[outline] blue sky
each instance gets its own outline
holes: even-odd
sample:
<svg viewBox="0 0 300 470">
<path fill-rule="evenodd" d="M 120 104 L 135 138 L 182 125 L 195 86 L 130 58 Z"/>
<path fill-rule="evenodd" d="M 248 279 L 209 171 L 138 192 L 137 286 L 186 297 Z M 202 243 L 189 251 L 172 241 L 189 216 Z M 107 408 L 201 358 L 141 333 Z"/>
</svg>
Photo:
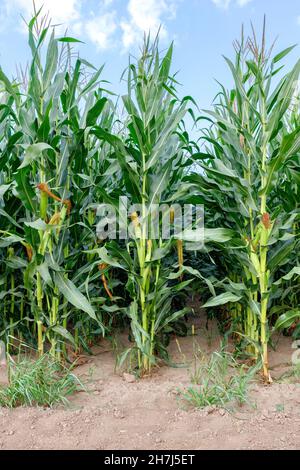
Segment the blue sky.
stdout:
<svg viewBox="0 0 300 470">
<path fill-rule="evenodd" d="M 215 78 L 229 86 L 230 82 L 229 73 L 221 55 L 231 57 L 233 53 L 232 42 L 239 36 L 242 22 L 248 31 L 251 19 L 256 27 L 261 28 L 264 12 L 267 16 L 269 42 L 279 35 L 276 46 L 277 52 L 300 41 L 300 0 L 294 0 L 66 0 L 36 0 L 37 5 L 44 4 L 44 11 L 49 10 L 54 23 L 65 24 L 59 27 L 61 34 L 68 26 L 68 34 L 77 37 L 86 43 L 80 46 L 80 55 L 98 66 L 106 64 L 103 77 L 112 83 L 112 89 L 122 92 L 122 86 L 119 81 L 122 72 L 128 62 L 129 51 L 134 54 L 145 30 L 154 33 L 161 24 L 161 48 L 166 47 L 171 40 L 175 40 L 174 71 L 179 71 L 178 79 L 183 85 L 180 93 L 194 96 L 201 108 L 209 107 L 218 89 Z M 26 32 L 21 17 L 29 18 L 32 10 L 31 0 L 0 0 L 0 64 L 9 76 L 15 74 L 16 64 L 26 64 L 28 57 L 28 48 L 26 40 Z M 287 66 L 291 66 L 299 56 L 299 45 L 287 59 Z"/>
</svg>

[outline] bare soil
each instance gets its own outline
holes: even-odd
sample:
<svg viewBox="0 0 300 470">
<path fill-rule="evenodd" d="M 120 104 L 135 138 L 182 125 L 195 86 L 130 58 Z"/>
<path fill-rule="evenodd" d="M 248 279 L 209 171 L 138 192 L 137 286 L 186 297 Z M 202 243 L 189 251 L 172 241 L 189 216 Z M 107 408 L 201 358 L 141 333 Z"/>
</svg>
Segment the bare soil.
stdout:
<svg viewBox="0 0 300 470">
<path fill-rule="evenodd" d="M 0 408 L 0 449 L 96 449 L 115 450 L 129 449 L 164 450 L 168 449 L 187 450 L 210 449 L 300 449 L 300 384 L 293 380 L 283 382 L 278 380 L 290 367 L 292 351 L 292 338 L 280 337 L 275 351 L 270 352 L 270 363 L 274 381 L 272 385 L 264 385 L 258 376 L 257 382 L 252 385 L 249 398 L 252 404 L 236 408 L 232 411 L 210 407 L 200 410 L 189 407 L 180 397 L 178 390 L 183 390 L 190 384 L 195 347 L 208 353 L 219 349 L 219 337 L 213 324 L 208 331 L 203 328 L 198 328 L 196 336 L 174 339 L 170 346 L 171 358 L 179 363 L 185 362 L 189 364 L 181 367 L 162 366 L 151 375 L 140 380 L 133 380 L 132 376 L 115 373 L 115 357 L 108 342 L 94 349 L 94 355 L 75 369 L 75 374 L 88 384 L 89 392 L 81 392 L 72 396 L 69 407 L 59 407 L 54 409 L 32 408 L 19 408 L 12 410 Z"/>
</svg>

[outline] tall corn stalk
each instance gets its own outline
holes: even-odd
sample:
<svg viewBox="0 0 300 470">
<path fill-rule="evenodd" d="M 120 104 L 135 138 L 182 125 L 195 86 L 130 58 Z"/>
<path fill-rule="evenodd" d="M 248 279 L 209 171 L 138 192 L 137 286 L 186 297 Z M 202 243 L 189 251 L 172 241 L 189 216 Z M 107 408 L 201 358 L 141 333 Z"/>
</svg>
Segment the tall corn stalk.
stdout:
<svg viewBox="0 0 300 470">
<path fill-rule="evenodd" d="M 117 161 L 121 172 L 123 185 L 109 195 L 103 193 L 103 199 L 115 206 L 118 212 L 120 197 L 127 197 L 130 214 L 131 231 L 127 240 L 118 244 L 114 241 L 107 241 L 104 247 L 97 251 L 103 268 L 110 266 L 126 271 L 128 278 L 126 285 L 131 301 L 127 311 L 130 321 L 138 358 L 138 367 L 142 373 L 149 371 L 155 362 L 155 354 L 160 353 L 166 355 L 161 337 L 168 326 L 187 312 L 187 308 L 177 311 L 172 311 L 172 297 L 191 281 L 183 281 L 173 285 L 170 276 L 174 268 L 168 259 L 172 246 L 177 243 L 172 234 L 169 239 L 163 239 L 161 232 L 151 237 L 150 215 L 154 213 L 155 204 L 170 203 L 179 187 L 180 178 L 184 171 L 183 146 L 176 132 L 186 112 L 185 102 L 180 102 L 176 96 L 174 79 L 169 77 L 173 46 L 169 48 L 165 56 L 161 58 L 159 53 L 157 40 L 151 45 L 149 37 L 145 41 L 141 56 L 137 63 L 130 63 L 127 76 L 128 94 L 122 98 L 127 114 L 126 127 L 123 131 L 123 138 L 108 133 L 99 127 L 95 127 L 91 132 L 110 143 L 113 149 L 111 159 L 113 166 Z M 168 206 L 162 209 L 162 218 L 172 219 L 172 213 Z M 179 271 L 175 274 L 175 278 L 181 276 L 182 253 L 179 249 Z M 161 227 L 161 219 L 156 228 Z"/>
<path fill-rule="evenodd" d="M 11 83 L 2 71 L 0 77 L 4 92 L 3 99 L 7 100 L 6 112 L 2 114 L 5 131 L 2 143 L 1 177 L 4 181 L 1 217 L 1 247 L 7 249 L 6 257 L 9 261 L 10 285 L 6 284 L 3 294 L 6 301 L 11 295 L 10 304 L 4 311 L 5 323 L 3 333 L 12 336 L 17 325 L 19 332 L 25 322 L 28 332 L 37 338 L 38 354 L 43 354 L 45 341 L 50 340 L 52 354 L 60 357 L 64 341 L 76 344 L 68 329 L 68 324 L 72 311 L 68 304 L 85 313 L 96 326 L 104 331 L 99 315 L 88 299 L 89 291 L 81 260 L 81 252 L 84 248 L 84 236 L 91 239 L 90 228 L 81 223 L 81 210 L 91 201 L 83 202 L 90 197 L 93 186 L 80 184 L 83 175 L 89 178 L 96 164 L 99 168 L 98 157 L 103 150 L 100 143 L 89 156 L 90 142 L 86 142 L 85 129 L 100 120 L 110 126 L 112 110 L 108 99 L 104 97 L 99 78 L 102 71 L 85 64 L 78 58 L 74 61 L 71 44 L 78 41 L 69 37 L 58 38 L 46 17 L 41 17 L 40 10 L 28 24 L 29 40 L 32 56 L 28 75 L 23 74 L 21 83 Z M 47 38 L 49 38 L 46 53 L 42 52 Z"/>
<path fill-rule="evenodd" d="M 266 51 L 265 26 L 260 44 L 255 34 L 246 41 L 243 35 L 241 42 L 236 44 L 236 58 L 235 63 L 226 58 L 235 85 L 228 93 L 222 85 L 215 111 L 207 111 L 208 119 L 213 123 L 202 139 L 205 150 L 201 152 L 200 166 L 203 174 L 192 175 L 189 180 L 198 184 L 198 189 L 205 199 L 206 206 L 214 215 L 212 220 L 214 224 L 222 223 L 236 232 L 232 242 L 224 248 L 229 264 L 230 279 L 224 283 L 227 290 L 235 295 L 233 310 L 239 321 L 239 335 L 246 336 L 250 344 L 250 349 L 255 356 L 260 353 L 262 360 L 264 377 L 270 381 L 268 366 L 268 342 L 269 338 L 268 313 L 272 302 L 271 291 L 274 276 L 279 266 L 287 262 L 295 244 L 292 228 L 293 219 L 284 204 L 274 204 L 274 191 L 282 168 L 289 168 L 300 148 L 300 139 L 299 128 L 291 132 L 285 128 L 284 121 L 290 106 L 299 76 L 300 62 L 274 86 L 274 78 L 280 69 L 279 62 L 287 55 L 291 47 L 271 58 L 272 50 Z M 219 304 L 226 303 L 228 292 L 219 296 Z M 210 304 L 218 305 L 218 301 L 211 300 Z"/>
</svg>

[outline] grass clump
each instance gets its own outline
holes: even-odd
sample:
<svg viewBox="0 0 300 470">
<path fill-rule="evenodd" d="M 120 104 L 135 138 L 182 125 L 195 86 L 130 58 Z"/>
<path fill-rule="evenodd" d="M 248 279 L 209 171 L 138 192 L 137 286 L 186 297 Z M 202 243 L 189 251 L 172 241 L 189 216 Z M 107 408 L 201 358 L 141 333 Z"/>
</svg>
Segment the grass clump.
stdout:
<svg viewBox="0 0 300 470">
<path fill-rule="evenodd" d="M 230 353 L 222 351 L 220 352 L 217 351 L 212 354 L 209 360 L 204 362 L 203 359 L 197 364 L 195 371 L 191 377 L 193 384 L 197 384 L 199 387 L 191 386 L 185 391 L 181 393 L 183 399 L 192 405 L 199 408 L 203 408 L 207 406 L 219 406 L 223 407 L 230 403 L 236 403 L 241 406 L 242 404 L 249 403 L 248 396 L 248 392 L 249 386 L 258 367 L 247 368 L 244 366 L 240 366 Z"/>
<path fill-rule="evenodd" d="M 289 370 L 285 372 L 279 377 L 278 381 L 282 383 L 299 383 L 300 379 L 300 364 L 293 364 L 293 366 Z"/>
<path fill-rule="evenodd" d="M 10 381 L 7 387 L 0 389 L 0 406 L 12 408 L 20 406 L 41 406 L 52 407 L 53 405 L 61 403 L 65 404 L 69 403 L 67 397 L 73 394 L 81 384 L 76 376 L 46 353 L 35 361 L 26 358 L 17 363 L 11 362 L 9 366 L 9 371 Z"/>
</svg>

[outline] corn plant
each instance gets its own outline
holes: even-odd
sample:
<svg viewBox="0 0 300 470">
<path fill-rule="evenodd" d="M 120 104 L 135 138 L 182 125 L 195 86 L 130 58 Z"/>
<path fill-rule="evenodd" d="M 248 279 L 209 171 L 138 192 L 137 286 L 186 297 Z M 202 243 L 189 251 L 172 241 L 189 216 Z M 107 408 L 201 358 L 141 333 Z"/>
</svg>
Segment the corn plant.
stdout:
<svg viewBox="0 0 300 470">
<path fill-rule="evenodd" d="M 2 186 L 1 232 L 1 246 L 6 265 L 2 264 L 4 282 L 4 334 L 14 336 L 15 328 L 20 329 L 25 322 L 29 331 L 36 336 L 39 354 L 43 355 L 45 339 L 50 340 L 52 353 L 60 355 L 63 341 L 74 343 L 74 339 L 68 330 L 68 320 L 72 311 L 68 304 L 83 312 L 104 332 L 101 320 L 88 298 L 89 293 L 80 256 L 86 239 L 91 240 L 90 228 L 85 224 L 80 215 L 90 202 L 93 185 L 88 179 L 104 159 L 104 151 L 100 142 L 91 152 L 91 142 L 86 142 L 85 130 L 100 120 L 110 127 L 113 108 L 103 94 L 99 78 L 103 69 L 97 70 L 78 58 L 74 62 L 70 45 L 78 40 L 69 37 L 57 38 L 46 17 L 39 19 L 39 11 L 29 24 L 29 44 L 33 55 L 28 75 L 24 75 L 22 83 L 10 83 L 2 71 L 1 77 L 6 103 L 2 113 L 4 130 L 2 144 L 1 170 Z M 46 53 L 41 52 L 47 36 L 49 40 Z"/>
<path fill-rule="evenodd" d="M 226 59 L 234 80 L 234 88 L 228 91 L 222 86 L 214 111 L 207 111 L 207 117 L 213 124 L 203 137 L 205 150 L 200 153 L 200 164 L 203 174 L 197 174 L 189 177 L 198 187 L 213 217 L 210 223 L 225 225 L 234 230 L 235 234 L 230 245 L 225 247 L 225 271 L 228 279 L 224 281 L 227 292 L 207 303 L 208 306 L 226 303 L 230 291 L 235 297 L 232 313 L 240 322 L 240 334 L 247 337 L 254 356 L 261 354 L 265 379 L 269 380 L 268 361 L 268 343 L 269 337 L 268 314 L 272 301 L 272 285 L 278 268 L 289 262 L 296 243 L 293 231 L 293 224 L 298 216 L 293 210 L 289 211 L 283 199 L 277 200 L 275 194 L 282 170 L 291 171 L 300 148 L 299 126 L 292 130 L 286 128 L 285 121 L 297 84 L 300 68 L 300 62 L 274 86 L 274 78 L 281 68 L 279 64 L 292 48 L 287 49 L 272 58 L 272 47 L 269 52 L 266 47 L 265 30 L 260 44 L 255 34 L 246 41 L 243 36 L 241 42 L 236 43 L 236 63 Z M 289 182 L 290 193 L 294 189 Z"/>
<path fill-rule="evenodd" d="M 122 98 L 127 113 L 126 124 L 121 136 L 109 134 L 99 127 L 95 127 L 92 132 L 101 139 L 105 139 L 111 144 L 113 151 L 111 157 L 113 166 L 117 162 L 121 171 L 123 186 L 108 195 L 102 194 L 105 200 L 118 208 L 120 197 L 127 197 L 130 210 L 130 228 L 129 239 L 124 241 L 123 246 L 113 241 L 106 242 L 105 246 L 98 250 L 102 267 L 106 272 L 110 266 L 126 271 L 127 277 L 126 289 L 132 301 L 127 309 L 138 358 L 138 367 L 142 373 L 149 371 L 155 362 L 155 353 L 165 353 L 160 337 L 169 326 L 187 312 L 187 308 L 177 311 L 172 311 L 172 297 L 189 284 L 191 280 L 174 282 L 180 275 L 180 268 L 183 262 L 181 244 L 177 242 L 171 233 L 170 239 L 163 239 L 160 230 L 156 236 L 151 236 L 151 230 L 158 227 L 151 226 L 150 215 L 155 212 L 154 206 L 172 202 L 179 187 L 180 180 L 184 170 L 184 154 L 181 141 L 176 132 L 186 112 L 186 100 L 180 102 L 176 96 L 175 81 L 170 75 L 173 45 L 162 59 L 159 54 L 157 40 L 151 45 L 149 37 L 145 41 L 141 56 L 137 63 L 130 63 L 127 76 L 128 94 Z M 171 274 L 174 270 L 171 255 L 177 244 L 179 270 Z M 172 210 L 167 206 L 162 212 L 162 218 L 173 219 Z"/>
</svg>

